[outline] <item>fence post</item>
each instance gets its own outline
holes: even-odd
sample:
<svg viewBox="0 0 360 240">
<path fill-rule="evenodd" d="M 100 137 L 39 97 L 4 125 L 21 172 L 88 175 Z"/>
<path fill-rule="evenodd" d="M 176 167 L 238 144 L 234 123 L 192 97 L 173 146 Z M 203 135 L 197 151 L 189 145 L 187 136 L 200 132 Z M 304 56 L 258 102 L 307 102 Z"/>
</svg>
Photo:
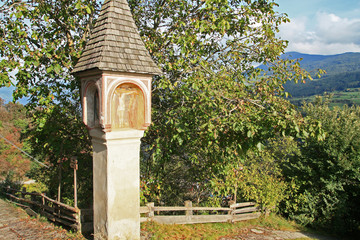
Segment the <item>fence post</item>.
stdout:
<svg viewBox="0 0 360 240">
<path fill-rule="evenodd" d="M 36 197 L 37 196 L 33 194 L 37 193 L 34 191 L 30 192 L 32 193 L 30 196 L 30 198 L 32 202 L 29 207 L 36 211 L 37 211 L 37 207 L 35 203 L 37 202 Z"/>
<path fill-rule="evenodd" d="M 24 200 L 25 198 L 27 189 L 25 188 L 27 187 L 23 187 L 22 190 L 21 195 Z"/>
<path fill-rule="evenodd" d="M 81 211 L 79 208 L 78 211 L 75 216 L 76 222 L 76 231 L 80 233 L 82 233 L 82 229 L 81 218 Z"/>
<path fill-rule="evenodd" d="M 265 218 L 269 216 L 270 214 L 270 209 L 266 208 L 264 209 L 265 215 L 264 213 Z"/>
<path fill-rule="evenodd" d="M 8 185 L 7 188 L 7 193 L 8 193 L 15 196 L 16 194 L 16 192 L 12 189 L 10 185 Z M 10 199 L 12 198 L 8 196 L 9 200 Z"/>
<path fill-rule="evenodd" d="M 46 201 L 45 203 L 45 197 L 43 197 L 47 194 L 45 193 L 41 193 L 41 208 L 40 209 L 41 213 L 45 212 L 45 205 Z"/>
<path fill-rule="evenodd" d="M 193 214 L 193 210 L 191 209 L 192 207 L 192 202 L 190 201 L 185 201 L 185 206 L 188 210 L 185 211 L 185 213 L 187 221 L 191 221 L 192 216 Z"/>
<path fill-rule="evenodd" d="M 235 222 L 233 221 L 234 219 L 234 215 L 233 211 L 236 210 L 236 202 L 232 202 L 228 203 L 230 204 L 230 211 L 227 213 L 232 216 L 231 217 L 229 220 L 230 224 L 231 223 Z"/>
<path fill-rule="evenodd" d="M 6 188 L 6 193 L 8 193 L 9 195 L 10 191 L 10 187 L 9 184 Z M 7 195 L 5 196 L 9 199 L 11 198 Z"/>
<path fill-rule="evenodd" d="M 147 206 L 149 210 L 149 214 L 148 212 L 147 217 L 152 219 L 154 216 L 154 202 L 151 202 L 146 205 Z"/>
</svg>

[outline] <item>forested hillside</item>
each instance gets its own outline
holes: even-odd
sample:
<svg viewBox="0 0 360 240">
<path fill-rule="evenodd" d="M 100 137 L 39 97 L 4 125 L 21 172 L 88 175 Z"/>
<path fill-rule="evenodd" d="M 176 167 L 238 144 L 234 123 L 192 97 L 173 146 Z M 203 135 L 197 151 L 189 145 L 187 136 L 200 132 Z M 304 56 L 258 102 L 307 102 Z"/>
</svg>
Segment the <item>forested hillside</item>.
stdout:
<svg viewBox="0 0 360 240">
<path fill-rule="evenodd" d="M 301 64 L 301 68 L 302 67 L 308 70 L 312 70 L 321 68 L 327 71 L 327 75 L 332 75 L 342 73 L 347 73 L 356 71 L 360 71 L 360 53 L 346 53 L 335 55 L 319 55 L 303 54 L 296 52 L 289 52 L 282 55 L 282 58 L 291 59 L 295 59 L 302 58 Z"/>
<path fill-rule="evenodd" d="M 316 95 L 322 95 L 325 93 L 334 93 L 335 95 L 333 101 L 348 105 L 359 104 L 359 100 L 360 76 L 360 53 L 347 53 L 336 55 L 330 55 L 326 56 L 322 55 L 315 55 L 303 54 L 295 52 L 291 52 L 283 55 L 282 57 L 286 59 L 302 59 L 301 63 L 301 67 L 311 72 L 314 72 L 318 69 L 322 69 L 327 72 L 320 79 L 315 77 L 313 81 L 308 81 L 304 84 L 295 84 L 292 82 L 285 83 L 285 90 L 291 94 L 295 103 L 297 104 L 308 97 Z M 355 94 L 347 94 L 350 92 Z"/>
</svg>

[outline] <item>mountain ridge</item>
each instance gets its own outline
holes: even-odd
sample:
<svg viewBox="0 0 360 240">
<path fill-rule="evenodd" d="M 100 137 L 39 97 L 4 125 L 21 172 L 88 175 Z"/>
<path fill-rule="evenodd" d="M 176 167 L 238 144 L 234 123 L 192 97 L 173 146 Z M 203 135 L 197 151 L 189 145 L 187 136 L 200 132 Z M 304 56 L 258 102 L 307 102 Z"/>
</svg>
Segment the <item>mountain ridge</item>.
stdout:
<svg viewBox="0 0 360 240">
<path fill-rule="evenodd" d="M 285 58 L 290 59 L 297 59 L 302 58 L 302 62 L 301 60 L 299 65 L 308 71 L 313 71 L 319 69 L 323 69 L 329 74 L 333 74 L 346 72 L 359 71 L 360 69 L 360 53 L 354 52 L 349 52 L 340 54 L 330 55 L 325 55 L 305 54 L 297 52 L 287 52 L 281 56 L 284 60 Z"/>
<path fill-rule="evenodd" d="M 284 85 L 285 90 L 290 93 L 292 97 L 307 97 L 315 95 L 320 95 L 326 92 L 343 91 L 352 88 L 360 88 L 360 53 L 355 52 L 351 52 L 333 55 L 325 55 L 305 54 L 297 52 L 289 52 L 280 56 L 284 59 L 301 59 L 300 64 L 301 67 L 310 72 L 315 72 L 319 69 L 325 70 L 327 72 L 319 79 L 315 79 L 312 81 L 308 81 L 304 84 L 296 84 L 292 82 L 289 82 Z"/>
</svg>

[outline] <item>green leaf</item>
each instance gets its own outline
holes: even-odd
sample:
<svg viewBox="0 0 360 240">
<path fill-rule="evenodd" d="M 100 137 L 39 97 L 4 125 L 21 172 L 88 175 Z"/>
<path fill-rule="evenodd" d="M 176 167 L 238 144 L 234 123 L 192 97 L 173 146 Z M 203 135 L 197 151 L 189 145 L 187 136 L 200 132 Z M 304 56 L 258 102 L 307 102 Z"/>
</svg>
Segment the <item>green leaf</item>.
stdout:
<svg viewBox="0 0 360 240">
<path fill-rule="evenodd" d="M 86 11 L 88 14 L 92 14 L 90 13 L 92 12 L 89 6 L 85 6 Z"/>
<path fill-rule="evenodd" d="M 53 71 L 54 67 L 52 65 L 50 66 L 47 68 L 46 67 L 46 72 L 49 73 L 51 73 Z"/>
</svg>

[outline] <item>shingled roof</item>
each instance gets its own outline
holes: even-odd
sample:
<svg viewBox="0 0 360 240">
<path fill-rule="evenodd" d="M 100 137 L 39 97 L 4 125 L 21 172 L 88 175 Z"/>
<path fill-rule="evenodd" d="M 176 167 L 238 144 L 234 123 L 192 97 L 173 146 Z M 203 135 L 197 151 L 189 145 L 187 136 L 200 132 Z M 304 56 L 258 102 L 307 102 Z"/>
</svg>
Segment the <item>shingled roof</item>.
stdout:
<svg viewBox="0 0 360 240">
<path fill-rule="evenodd" d="M 104 71 L 111 71 L 137 73 L 152 74 L 152 75 L 161 74 L 160 70 L 156 65 L 150 56 L 142 41 L 128 5 L 127 0 L 105 0 L 102 7 L 99 17 L 94 28 L 90 34 L 90 38 L 78 62 L 72 72 L 74 74 L 88 70 L 97 69 Z"/>
</svg>

